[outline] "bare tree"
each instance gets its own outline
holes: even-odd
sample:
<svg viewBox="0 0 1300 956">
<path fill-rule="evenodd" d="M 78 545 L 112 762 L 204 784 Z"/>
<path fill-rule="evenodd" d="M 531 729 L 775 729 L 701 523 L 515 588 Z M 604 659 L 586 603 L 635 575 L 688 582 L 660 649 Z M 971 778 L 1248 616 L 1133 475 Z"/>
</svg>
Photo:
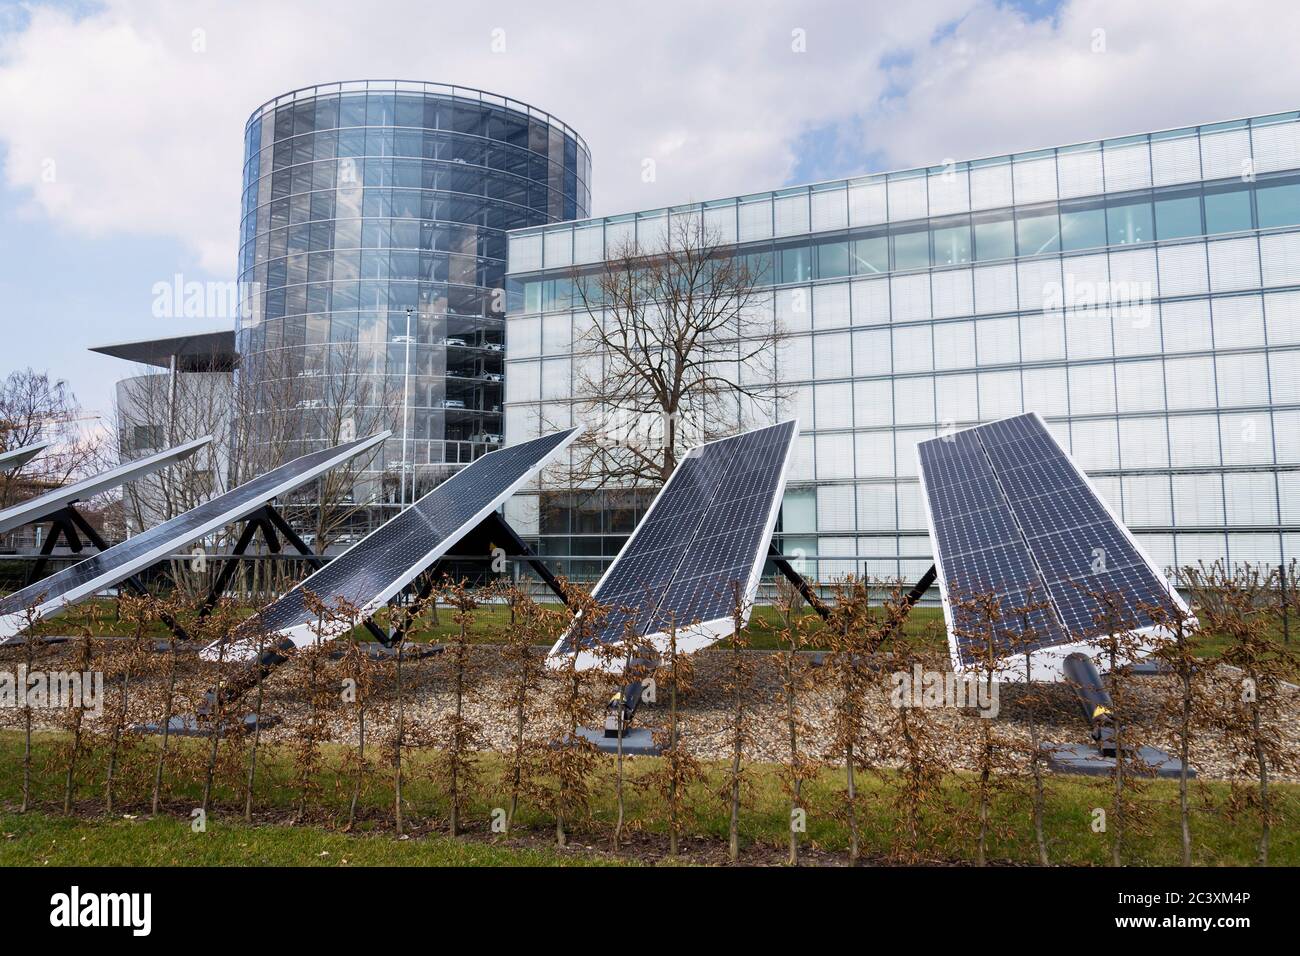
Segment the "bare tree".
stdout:
<svg viewBox="0 0 1300 956">
<path fill-rule="evenodd" d="M 678 856 L 681 833 L 682 819 L 685 813 L 688 787 L 704 779 L 703 768 L 682 739 L 679 705 L 682 699 L 692 691 L 694 680 L 694 656 L 679 651 L 678 640 L 679 629 L 671 616 L 665 631 L 667 638 L 666 654 L 660 660 L 657 682 L 668 687 L 669 725 L 666 732 L 660 732 L 655 735 L 664 745 L 658 765 L 647 775 L 646 783 L 662 795 L 668 817 L 669 855 L 673 860 Z"/>
<path fill-rule="evenodd" d="M 1272 827 L 1278 812 L 1271 788 L 1275 774 L 1287 772 L 1296 762 L 1286 744 L 1285 683 L 1295 680 L 1298 658 L 1291 646 L 1275 639 L 1270 626 L 1272 595 L 1269 579 L 1256 568 L 1244 567 L 1231 571 L 1220 565 L 1185 569 L 1184 576 L 1191 582 L 1197 609 L 1209 628 L 1229 641 L 1221 659 L 1225 666 L 1236 669 L 1237 679 L 1223 687 L 1224 698 L 1219 701 L 1219 724 L 1238 756 L 1234 771 L 1237 777 L 1254 782 L 1251 790 L 1234 785 L 1230 812 L 1250 809 L 1255 812 L 1261 828 L 1257 848 L 1257 865 L 1268 865 Z"/>
<path fill-rule="evenodd" d="M 1154 656 L 1168 666 L 1178 680 L 1179 694 L 1164 703 L 1165 715 L 1173 725 L 1173 732 L 1178 741 L 1179 775 L 1179 801 L 1182 866 L 1192 866 L 1191 812 L 1189 787 L 1191 748 L 1207 718 L 1203 672 L 1197 657 L 1200 646 L 1200 632 L 1195 615 L 1170 602 L 1156 605 L 1143 605 L 1141 609 L 1166 635 L 1158 641 Z"/>
<path fill-rule="evenodd" d="M 573 278 L 578 305 L 586 314 L 585 329 L 575 335 L 575 395 L 584 418 L 602 422 L 575 442 L 571 484 L 585 488 L 659 486 L 666 482 L 688 446 L 734 433 L 738 424 L 776 408 L 778 398 L 774 382 L 776 322 L 756 289 L 766 278 L 704 227 L 698 217 L 675 217 L 657 244 L 627 242 L 615 248 L 597 272 L 576 271 Z"/>
<path fill-rule="evenodd" d="M 509 838 L 517 814 L 520 797 L 535 790 L 538 746 L 527 736 L 527 728 L 534 714 L 530 704 L 542 689 L 545 676 L 544 654 L 536 652 L 535 645 L 550 645 L 559 635 L 567 622 L 565 616 L 536 602 L 525 588 L 515 584 L 508 593 L 513 623 L 506 633 L 502 652 L 507 668 L 507 676 L 501 688 L 499 704 L 513 714 L 515 722 L 507 765 L 509 802 L 504 825 L 504 837 Z"/>
<path fill-rule="evenodd" d="M 29 368 L 12 372 L 0 382 L 0 451 L 7 451 L 47 441 L 52 446 L 25 465 L 0 472 L 0 509 L 64 484 L 87 469 L 95 460 L 100 444 L 99 435 L 84 426 L 95 417 L 86 414 L 65 382 Z"/>
<path fill-rule="evenodd" d="M 1013 649 L 1024 656 L 1025 678 L 1023 700 L 1027 714 L 1030 734 L 1029 749 L 1029 765 L 1032 790 L 1032 817 L 1037 851 L 1040 865 L 1047 866 L 1050 862 L 1044 822 L 1045 816 L 1046 792 L 1043 769 L 1045 756 L 1040 735 L 1038 710 L 1043 704 L 1043 693 L 1032 677 L 1033 656 L 1041 636 L 1041 629 L 1033 624 L 1039 615 L 1052 612 L 1050 602 L 1037 596 L 1032 584 L 1021 604 L 1009 608 L 1009 614 L 1018 621 L 1019 627 L 1010 631 L 1009 641 Z"/>
<path fill-rule="evenodd" d="M 810 621 L 807 614 L 798 614 L 801 601 L 800 592 L 783 580 L 778 585 L 777 605 L 782 617 L 781 650 L 773 655 L 773 662 L 780 676 L 779 701 L 783 705 L 788 745 L 787 756 L 782 765 L 782 784 L 790 799 L 789 842 L 788 864 L 795 867 L 799 862 L 800 833 L 804 829 L 795 825 L 806 814 L 804 785 L 816 777 L 819 763 L 806 753 L 806 739 L 813 730 L 806 714 L 806 698 L 812 689 L 811 669 L 808 661 L 801 652 L 806 645 Z"/>
</svg>

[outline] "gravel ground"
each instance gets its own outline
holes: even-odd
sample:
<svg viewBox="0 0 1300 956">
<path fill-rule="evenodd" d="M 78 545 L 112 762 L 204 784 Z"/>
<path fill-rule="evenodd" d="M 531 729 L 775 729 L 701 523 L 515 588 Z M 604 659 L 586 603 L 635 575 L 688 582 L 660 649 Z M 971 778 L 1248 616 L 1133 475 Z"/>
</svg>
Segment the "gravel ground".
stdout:
<svg viewBox="0 0 1300 956">
<path fill-rule="evenodd" d="M 1083 742 L 1087 735 L 1073 694 L 1066 685 L 1001 686 L 993 728 L 1001 740 L 1028 753 L 1031 717 L 1037 720 L 1040 739 L 1060 743 Z M 697 654 L 694 687 L 679 703 L 684 740 L 697 757 L 707 760 L 729 758 L 729 652 L 713 650 Z M 751 741 L 747 753 L 751 759 L 776 762 L 787 756 L 788 738 L 780 671 L 771 652 L 742 651 L 748 675 L 745 689 Z M 506 749 L 516 726 L 513 710 L 498 702 L 505 695 L 507 667 L 498 646 L 475 646 L 469 653 L 472 691 L 466 699 L 465 717 L 476 725 L 481 748 Z M 404 663 L 405 714 L 416 739 L 434 739 L 455 705 L 451 687 L 451 654 Z M 973 710 L 944 707 L 912 712 L 929 731 L 939 758 L 954 768 L 972 768 L 972 749 L 982 737 L 982 718 Z M 1142 742 L 1170 750 L 1175 744 L 1160 714 L 1177 704 L 1177 689 L 1171 677 L 1130 677 L 1131 708 Z M 812 656 L 801 656 L 801 665 L 811 684 L 800 696 L 805 743 L 809 752 L 832 760 L 830 728 L 836 705 L 827 670 L 812 666 Z M 306 667 L 300 660 L 277 670 L 266 682 L 264 712 L 282 718 L 282 723 L 266 732 L 272 740 L 292 734 L 309 711 Z M 1222 733 L 1206 728 L 1193 750 L 1192 765 L 1204 779 L 1229 779 L 1240 764 L 1240 753 Z M 158 720 L 167 655 L 150 654 L 146 672 L 132 679 L 132 722 Z M 885 753 L 897 736 L 897 712 L 888 701 L 889 660 L 878 660 L 880 686 L 865 697 L 869 731 Z M 214 669 L 189 652 L 178 653 L 177 713 L 191 713 L 213 683 Z M 393 724 L 394 666 L 388 662 L 372 666 L 375 678 L 367 720 L 370 739 L 377 739 Z M 1273 774 L 1274 779 L 1300 783 L 1300 691 L 1288 687 L 1283 703 L 1285 751 L 1290 766 Z M 563 731 L 548 698 L 556 690 L 553 683 L 530 696 L 526 734 L 537 743 L 558 740 Z M 1240 695 L 1240 676 L 1217 665 L 1206 676 L 1205 701 L 1214 709 Z M 74 670 L 76 649 L 70 644 L 44 650 L 36 669 Z M 336 703 L 329 736 L 339 744 L 353 741 L 355 722 L 347 705 Z M 337 702 L 343 662 L 322 664 L 320 687 L 328 689 L 326 700 Z M 595 681 L 587 689 L 592 723 L 598 723 L 612 685 Z M 660 729 L 667 719 L 663 688 L 658 704 L 641 709 L 637 725 Z M 96 665 L 111 673 L 125 643 L 96 643 Z M 22 658 L 22 648 L 0 649 L 0 672 L 13 672 Z M 57 727 L 57 714 L 37 711 L 38 727 Z M 0 726 L 18 727 L 20 716 L 12 710 L 0 714 Z M 110 686 L 104 720 L 108 720 L 118 699 Z"/>
</svg>

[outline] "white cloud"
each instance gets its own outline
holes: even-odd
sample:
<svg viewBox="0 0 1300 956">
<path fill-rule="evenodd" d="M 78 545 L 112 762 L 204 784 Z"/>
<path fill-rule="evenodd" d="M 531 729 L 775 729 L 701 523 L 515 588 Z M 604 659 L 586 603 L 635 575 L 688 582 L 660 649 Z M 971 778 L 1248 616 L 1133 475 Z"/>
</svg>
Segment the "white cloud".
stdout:
<svg viewBox="0 0 1300 956">
<path fill-rule="evenodd" d="M 180 238 L 196 252 L 203 267 L 222 275 L 234 269 L 243 125 L 254 106 L 292 88 L 342 79 L 396 77 L 466 84 L 524 100 L 559 116 L 585 136 L 593 152 L 596 213 L 643 208 L 778 186 L 796 166 L 795 143 L 803 131 L 850 118 L 875 103 L 888 81 L 878 62 L 884 53 L 923 45 L 938 26 L 970 6 L 970 0 L 950 0 L 924 5 L 821 3 L 794 10 L 776 0 L 704 4 L 677 0 L 656 4 L 518 2 L 484 6 L 414 0 L 360 4 L 347 1 L 175 3 L 159 0 L 112 0 L 79 19 L 59 8 L 33 7 L 29 23 L 0 44 L 0 141 L 6 145 L 6 181 L 30 195 L 30 209 L 86 236 L 149 235 Z M 656 180 L 645 184 L 640 173 L 644 158 L 655 159 Z M 807 53 L 792 51 L 792 30 L 805 30 Z M 505 53 L 490 52 L 496 28 L 504 29 Z M 204 51 L 194 51 L 195 31 L 203 30 Z"/>
<path fill-rule="evenodd" d="M 885 149 L 892 166 L 933 164 L 946 157 L 973 158 L 1298 108 L 1296 92 L 1300 87 L 1300 58 L 1295 57 L 1294 38 L 1300 30 L 1300 5 L 1285 1 L 1231 4 L 1207 0 L 1078 0 L 1064 6 L 1055 21 L 1028 22 L 1013 9 L 981 4 L 940 42 L 922 49 L 893 79 L 906 93 L 892 100 L 865 123 L 866 144 Z"/>
<path fill-rule="evenodd" d="M 831 128 L 836 146 L 862 130 L 861 157 L 882 156 L 898 166 L 985 155 L 1292 107 L 1300 66 L 1291 46 L 1300 23 L 1300 7 L 1282 2 L 1230 6 L 1208 0 L 1074 0 L 1052 21 L 1033 21 L 990 0 L 945 0 L 924 4 L 825 2 L 793 7 L 775 0 L 652 3 L 514 2 L 478 5 L 410 0 L 358 4 L 343 0 L 231 0 L 178 4 L 164 0 L 110 0 L 79 19 L 62 8 L 34 6 L 26 25 L 0 38 L 0 133 L 7 183 L 29 198 L 27 212 L 88 236 L 156 236 L 183 240 L 206 270 L 228 276 L 235 259 L 243 124 L 254 106 L 292 88 L 341 79 L 394 76 L 477 86 L 549 109 L 584 135 L 593 150 L 595 213 L 609 213 L 774 188 L 793 175 L 801 133 Z M 792 52 L 792 30 L 805 30 L 807 53 Z M 1105 30 L 1106 53 L 1092 53 L 1095 29 Z M 645 158 L 655 159 L 656 181 L 641 181 Z M 497 28 L 504 30 L 505 53 L 490 52 Z M 194 52 L 194 30 L 204 30 L 205 52 Z M 883 56 L 906 66 L 882 69 Z"/>
</svg>

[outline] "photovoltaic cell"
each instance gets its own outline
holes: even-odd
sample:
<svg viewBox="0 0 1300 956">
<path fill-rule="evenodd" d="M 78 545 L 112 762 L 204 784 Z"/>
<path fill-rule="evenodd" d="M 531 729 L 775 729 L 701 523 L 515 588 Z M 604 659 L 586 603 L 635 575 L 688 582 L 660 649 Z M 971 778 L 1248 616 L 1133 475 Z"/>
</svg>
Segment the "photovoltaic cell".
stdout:
<svg viewBox="0 0 1300 956">
<path fill-rule="evenodd" d="M 287 636 L 300 646 L 342 631 L 345 627 L 329 627 L 308 607 L 309 593 L 328 607 L 342 601 L 359 610 L 358 623 L 382 607 L 502 504 L 582 431 L 580 426 L 491 452 L 463 468 L 412 505 L 261 611 L 242 633 Z M 204 650 L 205 657 L 215 656 L 218 644 Z M 234 653 L 251 652 L 251 646 Z"/>
<path fill-rule="evenodd" d="M 1029 413 L 919 443 L 918 457 L 954 654 L 964 667 L 985 656 L 992 643 L 995 657 L 1084 642 L 1117 630 L 1137 630 L 1154 624 L 1141 606 L 1184 604 L 1107 507 L 1037 414 Z M 1002 619 L 995 635 L 982 634 L 980 616 L 956 600 L 988 593 L 997 594 Z M 1016 613 L 1032 604 L 1045 604 L 1044 608 Z"/>
<path fill-rule="evenodd" d="M 0 534 L 42 519 L 73 503 L 87 500 L 114 488 L 186 459 L 211 442 L 211 437 L 205 437 L 147 457 L 128 462 L 95 476 L 54 490 L 48 493 L 26 501 L 0 512 Z"/>
<path fill-rule="evenodd" d="M 0 641 L 21 632 L 26 627 L 28 611 L 38 618 L 47 617 L 70 605 L 112 586 L 174 553 L 180 548 L 250 514 L 277 497 L 297 489 L 353 457 L 374 449 L 391 434 L 387 432 L 302 456 L 182 514 L 0 600 Z"/>
<path fill-rule="evenodd" d="M 784 488 L 786 469 L 798 424 L 789 421 L 697 447 L 682 460 L 637 529 L 594 590 L 595 600 L 611 609 L 597 626 L 578 621 L 552 650 L 552 657 L 576 652 L 592 655 L 599 647 L 624 642 L 629 626 L 652 642 L 674 624 L 683 630 L 679 648 L 694 650 L 728 634 L 738 598 L 746 618 L 764 564 Z"/>
</svg>

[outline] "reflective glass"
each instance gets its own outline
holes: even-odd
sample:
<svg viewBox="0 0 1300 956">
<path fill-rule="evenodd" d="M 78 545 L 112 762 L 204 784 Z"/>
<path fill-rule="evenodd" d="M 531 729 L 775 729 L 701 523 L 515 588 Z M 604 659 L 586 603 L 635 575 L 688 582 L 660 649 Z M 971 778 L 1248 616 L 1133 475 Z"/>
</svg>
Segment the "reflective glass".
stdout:
<svg viewBox="0 0 1300 956">
<path fill-rule="evenodd" d="M 852 242 L 854 274 L 860 275 L 885 273 L 889 271 L 888 239 L 884 236 L 861 239 Z"/>
<path fill-rule="evenodd" d="M 985 221 L 976 220 L 974 224 L 975 252 L 977 261 L 984 261 L 1015 257 L 1014 225 L 1009 218 L 999 218 Z"/>
<path fill-rule="evenodd" d="M 1117 245 L 1151 241 L 1154 237 L 1153 232 L 1151 203 L 1145 200 L 1107 203 L 1108 234 L 1110 243 Z"/>
<path fill-rule="evenodd" d="M 1256 191 L 1256 198 L 1260 228 L 1268 228 L 1300 224 L 1300 182 L 1275 185 L 1258 184 Z"/>
<path fill-rule="evenodd" d="M 1202 235 L 1201 209 L 1200 196 L 1193 194 L 1163 198 L 1157 198 L 1155 202 L 1156 239 L 1164 240 Z"/>
<path fill-rule="evenodd" d="M 1206 231 L 1209 235 L 1252 229 L 1251 200 L 1249 187 L 1243 185 L 1207 189 L 1204 200 Z"/>
<path fill-rule="evenodd" d="M 1056 209 L 1018 213 L 1016 221 L 1017 239 L 1019 255 L 1029 256 L 1058 251 L 1060 247 L 1060 229 Z"/>
<path fill-rule="evenodd" d="M 1104 208 L 1099 202 L 1062 204 L 1060 213 L 1061 231 L 1061 248 L 1067 251 L 1106 246 L 1106 222 Z"/>
<path fill-rule="evenodd" d="M 847 241 L 821 243 L 816 247 L 817 255 L 817 277 L 822 279 L 844 277 L 849 275 L 849 245 Z"/>
<path fill-rule="evenodd" d="M 971 231 L 968 225 L 963 224 L 933 229 L 934 261 L 936 265 L 956 265 L 971 261 Z"/>
<path fill-rule="evenodd" d="M 929 243 L 929 233 L 925 230 L 918 230 L 894 235 L 894 269 L 900 271 L 925 268 L 930 266 Z"/>
</svg>

